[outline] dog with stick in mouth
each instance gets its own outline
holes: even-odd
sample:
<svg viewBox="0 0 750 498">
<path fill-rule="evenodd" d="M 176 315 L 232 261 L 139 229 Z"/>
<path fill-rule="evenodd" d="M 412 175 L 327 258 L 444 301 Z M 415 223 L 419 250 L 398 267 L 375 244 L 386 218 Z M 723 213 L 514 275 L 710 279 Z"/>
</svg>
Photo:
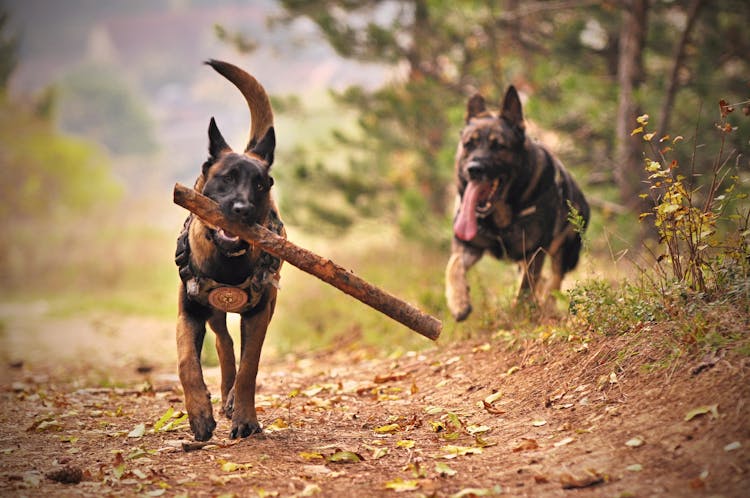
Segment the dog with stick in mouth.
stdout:
<svg viewBox="0 0 750 498">
<path fill-rule="evenodd" d="M 210 440 L 216 426 L 210 396 L 203 378 L 200 359 L 207 323 L 214 332 L 221 372 L 222 412 L 232 421 L 230 438 L 246 437 L 262 430 L 257 419 L 255 404 L 256 379 L 261 351 L 268 326 L 275 309 L 281 261 L 236 236 L 190 215 L 178 239 L 175 259 L 181 279 L 179 291 L 177 333 L 178 367 L 191 429 L 197 441 Z M 251 129 L 248 142 L 243 152 L 235 152 L 229 147 L 212 117 L 208 129 L 209 155 L 195 184 L 195 189 L 216 202 L 226 217 L 250 225 L 259 224 L 284 237 L 284 228 L 271 195 L 273 179 L 270 175 L 276 142 L 270 101 L 262 85 L 251 75 L 232 64 L 210 59 L 207 64 L 238 88 L 247 102 L 251 116 Z M 233 342 L 227 328 L 226 315 L 230 312 L 241 314 L 241 339 L 239 369 L 236 368 Z"/>
</svg>

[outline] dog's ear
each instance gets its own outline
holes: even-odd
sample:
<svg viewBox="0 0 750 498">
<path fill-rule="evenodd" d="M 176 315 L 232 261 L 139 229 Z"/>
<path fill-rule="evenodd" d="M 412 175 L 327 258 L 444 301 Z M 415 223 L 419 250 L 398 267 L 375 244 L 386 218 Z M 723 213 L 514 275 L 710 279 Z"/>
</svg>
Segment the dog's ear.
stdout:
<svg viewBox="0 0 750 498">
<path fill-rule="evenodd" d="M 272 125 L 266 132 L 264 136 L 248 151 L 258 156 L 266 162 L 268 167 L 270 167 L 274 160 L 274 154 L 276 142 L 275 135 L 275 131 Z"/>
<path fill-rule="evenodd" d="M 209 154 L 211 159 L 218 159 L 223 153 L 231 150 L 218 128 L 214 118 L 212 117 L 210 121 L 208 132 L 209 142 Z"/>
<path fill-rule="evenodd" d="M 208 130 L 209 144 L 209 156 L 202 166 L 202 172 L 204 177 L 205 177 L 210 167 L 225 153 L 231 151 L 231 149 L 223 137 L 217 126 L 214 118 L 212 117 L 210 121 Z"/>
<path fill-rule="evenodd" d="M 208 125 L 208 154 L 214 159 L 218 159 L 224 152 L 228 152 L 233 149 L 229 146 L 216 125 L 216 120 L 211 117 L 211 121 Z"/>
<path fill-rule="evenodd" d="M 521 102 L 518 94 L 514 86 L 512 84 L 508 89 L 505 96 L 502 109 L 501 116 L 506 122 L 519 132 L 523 133 L 525 129 Z"/>
<path fill-rule="evenodd" d="M 465 119 L 467 125 L 470 119 L 486 111 L 486 106 L 485 99 L 481 95 L 477 93 L 472 96 L 469 100 L 467 104 L 467 109 Z"/>
</svg>

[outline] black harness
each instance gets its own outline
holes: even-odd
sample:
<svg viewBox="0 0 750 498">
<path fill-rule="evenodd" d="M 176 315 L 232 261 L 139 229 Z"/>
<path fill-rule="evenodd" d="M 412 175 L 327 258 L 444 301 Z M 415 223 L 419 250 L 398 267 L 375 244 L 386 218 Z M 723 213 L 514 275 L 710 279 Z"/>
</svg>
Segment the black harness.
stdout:
<svg viewBox="0 0 750 498">
<path fill-rule="evenodd" d="M 191 260 L 191 250 L 189 240 L 189 229 L 194 217 L 191 213 L 185 221 L 183 228 L 177 240 L 177 247 L 175 255 L 175 262 L 178 267 L 180 277 L 185 286 L 188 298 L 204 306 L 211 307 L 224 312 L 244 313 L 257 306 L 268 286 L 279 287 L 279 271 L 281 264 L 281 260 L 265 252 L 261 253 L 251 273 L 246 280 L 237 285 L 230 285 L 219 282 L 204 275 L 194 266 Z M 283 232 L 283 224 L 275 210 L 271 210 L 265 227 L 280 236 Z M 227 256 L 236 256 L 239 254 L 232 254 Z"/>
</svg>

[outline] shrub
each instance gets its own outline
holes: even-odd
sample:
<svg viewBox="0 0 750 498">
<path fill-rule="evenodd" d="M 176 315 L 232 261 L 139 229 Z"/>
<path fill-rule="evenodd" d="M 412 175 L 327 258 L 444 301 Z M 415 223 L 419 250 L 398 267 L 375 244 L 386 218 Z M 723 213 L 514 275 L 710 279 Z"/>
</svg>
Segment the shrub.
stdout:
<svg viewBox="0 0 750 498">
<path fill-rule="evenodd" d="M 633 130 L 634 134 L 640 133 L 651 146 L 654 158 L 646 158 L 649 192 L 653 202 L 653 210 L 641 214 L 640 220 L 651 220 L 659 236 L 660 253 L 656 255 L 655 269 L 660 282 L 665 286 L 672 280 L 686 285 L 690 291 L 714 298 L 724 295 L 727 285 L 732 285 L 727 279 L 747 281 L 750 259 L 748 221 L 750 211 L 745 207 L 737 207 L 747 196 L 739 190 L 739 155 L 734 151 L 724 153 L 727 136 L 737 130 L 728 123 L 727 117 L 734 107 L 721 100 L 720 105 L 720 120 L 717 124 L 720 145 L 717 157 L 713 160 L 708 183 L 698 186 L 698 176 L 692 167 L 688 174 L 683 173 L 676 159 L 670 159 L 670 153 L 684 138 L 664 136 L 657 140 L 653 133 L 645 133 L 649 115 L 640 116 L 637 121 L 641 126 Z M 734 157 L 736 164 L 730 164 Z"/>
</svg>

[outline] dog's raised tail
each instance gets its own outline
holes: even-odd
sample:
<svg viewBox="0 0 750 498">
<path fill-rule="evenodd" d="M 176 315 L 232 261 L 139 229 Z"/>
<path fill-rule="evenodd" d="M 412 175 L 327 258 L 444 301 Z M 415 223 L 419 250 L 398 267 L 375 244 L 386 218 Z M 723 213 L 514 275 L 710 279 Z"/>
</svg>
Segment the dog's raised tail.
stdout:
<svg viewBox="0 0 750 498">
<path fill-rule="evenodd" d="M 245 71 L 227 62 L 211 59 L 205 62 L 236 86 L 246 99 L 251 115 L 251 126 L 249 139 L 245 151 L 250 151 L 266 133 L 273 124 L 273 114 L 268 95 L 262 85 L 252 76 Z"/>
</svg>

